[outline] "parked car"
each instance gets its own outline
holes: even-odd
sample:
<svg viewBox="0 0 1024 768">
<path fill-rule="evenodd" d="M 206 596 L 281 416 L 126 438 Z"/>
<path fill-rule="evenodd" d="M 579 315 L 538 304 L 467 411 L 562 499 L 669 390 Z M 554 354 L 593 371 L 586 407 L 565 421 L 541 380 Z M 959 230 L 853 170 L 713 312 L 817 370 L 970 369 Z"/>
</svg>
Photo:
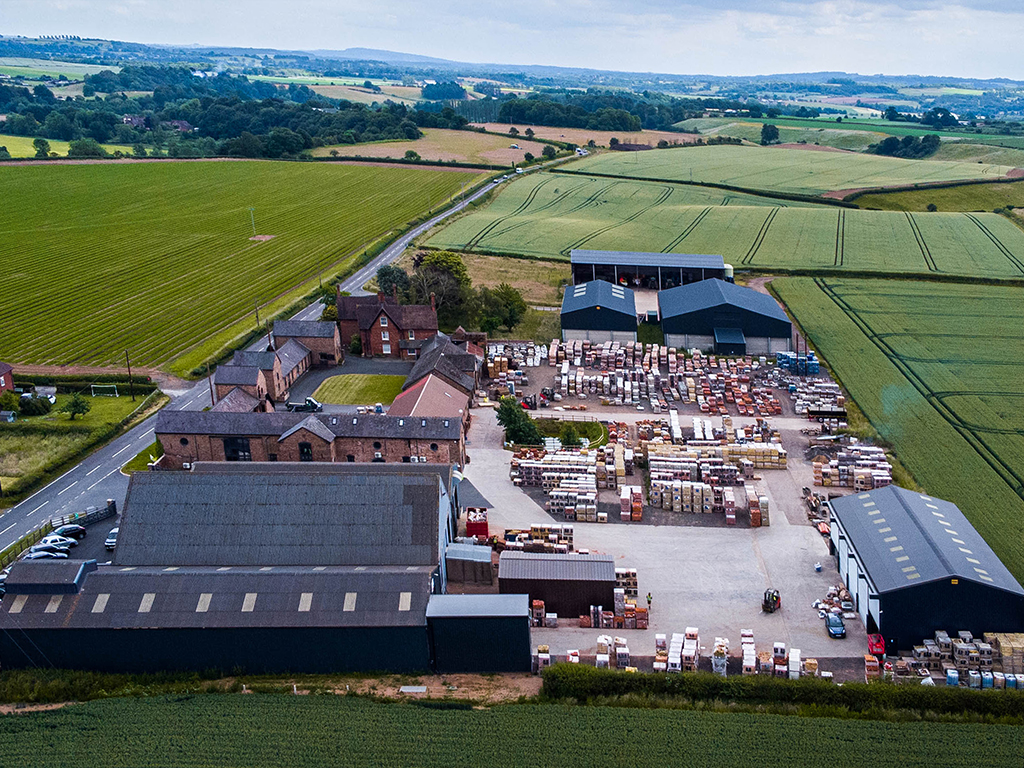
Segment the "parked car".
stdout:
<svg viewBox="0 0 1024 768">
<path fill-rule="evenodd" d="M 69 554 L 69 548 L 50 543 L 42 543 L 42 542 L 34 545 L 29 548 L 29 552 L 45 552 Z"/>
<path fill-rule="evenodd" d="M 295 412 L 319 412 L 323 410 L 322 404 L 318 401 L 311 397 L 307 397 L 304 402 L 288 402 L 286 407 L 288 411 Z"/>
<path fill-rule="evenodd" d="M 60 547 L 73 548 L 78 545 L 78 540 L 73 538 L 63 536 L 51 533 L 43 537 L 39 543 L 52 544 Z"/>
<path fill-rule="evenodd" d="M 111 530 L 106 538 L 104 545 L 108 551 L 112 551 L 116 548 L 119 527 L 116 527 Z"/>
<path fill-rule="evenodd" d="M 846 638 L 846 631 L 845 624 L 841 615 L 833 613 L 828 613 L 825 619 L 825 623 L 827 631 L 829 637 L 835 639 Z"/>
<path fill-rule="evenodd" d="M 24 556 L 23 560 L 59 559 L 68 559 L 68 553 L 40 551 L 30 552 Z"/>
<path fill-rule="evenodd" d="M 51 535 L 56 535 L 79 540 L 86 537 L 87 531 L 85 527 L 75 524 L 70 524 L 61 526 L 53 531 Z"/>
</svg>

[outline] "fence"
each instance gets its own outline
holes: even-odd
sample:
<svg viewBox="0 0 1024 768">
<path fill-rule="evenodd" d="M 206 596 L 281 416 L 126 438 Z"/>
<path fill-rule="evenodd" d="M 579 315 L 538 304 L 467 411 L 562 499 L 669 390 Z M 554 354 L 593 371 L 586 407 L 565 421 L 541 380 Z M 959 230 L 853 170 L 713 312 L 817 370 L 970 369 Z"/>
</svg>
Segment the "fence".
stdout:
<svg viewBox="0 0 1024 768">
<path fill-rule="evenodd" d="M 97 507 L 93 506 L 87 507 L 84 512 L 73 513 L 68 515 L 51 519 L 50 523 L 52 528 L 55 528 L 72 523 L 85 526 L 116 515 L 117 511 L 116 502 L 108 499 L 105 507 Z"/>
<path fill-rule="evenodd" d="M 41 525 L 28 533 L 5 550 L 0 555 L 0 568 L 5 568 L 12 563 L 25 551 L 53 530 L 53 526 L 51 522 L 47 521 Z"/>
</svg>

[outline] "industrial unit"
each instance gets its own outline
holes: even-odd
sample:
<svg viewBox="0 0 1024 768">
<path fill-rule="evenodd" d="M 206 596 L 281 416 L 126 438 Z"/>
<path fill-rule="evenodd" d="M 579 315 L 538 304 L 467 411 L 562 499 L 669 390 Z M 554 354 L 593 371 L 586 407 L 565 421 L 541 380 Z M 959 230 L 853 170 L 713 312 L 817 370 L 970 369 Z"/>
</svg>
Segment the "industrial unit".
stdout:
<svg viewBox="0 0 1024 768">
<path fill-rule="evenodd" d="M 566 288 L 561 309 L 562 340 L 586 340 L 599 343 L 610 341 L 636 341 L 638 323 L 633 290 L 602 280 L 594 280 Z"/>
<path fill-rule="evenodd" d="M 590 607 L 599 605 L 609 610 L 613 607 L 616 582 L 614 559 L 609 555 L 583 554 L 548 554 L 506 550 L 500 554 L 498 579 L 500 594 L 528 593 L 530 600 L 543 600 L 547 611 L 563 617 L 577 617 L 590 613 Z"/>
<path fill-rule="evenodd" d="M 602 280 L 635 288 L 661 290 L 712 278 L 732 280 L 732 266 L 725 264 L 721 255 L 605 251 L 573 249 L 570 254 L 573 285 L 598 280 Z"/>
<path fill-rule="evenodd" d="M 658 295 L 659 314 L 666 345 L 683 349 L 697 349 L 733 355 L 753 354 L 758 355 L 791 350 L 792 325 L 785 312 L 771 296 L 719 279 L 708 279 L 701 282 L 661 291 Z"/>
<path fill-rule="evenodd" d="M 936 630 L 969 631 L 978 636 L 986 632 L 1024 632 L 1024 590 L 954 504 L 892 485 L 831 501 L 830 550 L 837 559 L 838 569 L 869 632 L 881 634 L 892 651 L 908 649 L 933 636 Z"/>
</svg>

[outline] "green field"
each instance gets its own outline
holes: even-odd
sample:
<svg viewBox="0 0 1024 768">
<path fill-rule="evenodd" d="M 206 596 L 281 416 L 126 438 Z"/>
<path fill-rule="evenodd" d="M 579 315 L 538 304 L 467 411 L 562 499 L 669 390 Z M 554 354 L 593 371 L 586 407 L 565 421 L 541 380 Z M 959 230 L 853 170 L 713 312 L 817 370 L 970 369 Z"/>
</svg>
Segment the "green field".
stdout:
<svg viewBox="0 0 1024 768">
<path fill-rule="evenodd" d="M 793 143 L 804 142 L 854 151 L 861 151 L 885 138 L 885 134 L 866 131 L 862 129 L 846 129 L 839 127 L 821 127 L 797 128 L 778 126 L 780 135 L 779 139 L 781 143 Z M 695 118 L 676 124 L 677 127 L 698 130 L 706 136 L 726 136 L 743 139 L 756 143 L 760 142 L 762 123 L 743 121 L 732 121 L 714 118 L 709 119 Z"/>
<path fill-rule="evenodd" d="M 0 134 L 0 146 L 5 146 L 12 158 L 33 158 L 35 154 L 35 149 L 33 145 L 34 137 L 28 137 Z M 69 142 L 51 139 L 47 139 L 51 149 L 50 151 L 62 156 L 67 156 L 69 148 Z M 118 150 L 130 155 L 133 147 L 121 145 L 103 144 L 102 147 L 110 154 Z"/>
<path fill-rule="evenodd" d="M 430 205 L 437 206 L 477 175 L 460 172 L 334 164 L 254 162 L 244 161 L 0 167 L 0 256 L 4 277 L 0 285 L 0 359 L 14 363 L 118 365 L 127 347 L 137 366 L 160 366 L 262 305 L 324 271 L 324 278 L 352 264 L 360 247 L 415 218 Z M 250 207 L 254 207 L 257 233 L 274 239 L 261 242 L 251 241 Z"/>
<path fill-rule="evenodd" d="M 121 67 L 109 65 L 95 65 L 56 61 L 45 59 L 10 57 L 0 57 L 0 73 L 10 75 L 14 77 L 37 78 L 55 78 L 62 74 L 72 79 L 80 79 L 86 75 L 96 74 L 104 70 L 119 72 Z"/>
<path fill-rule="evenodd" d="M 582 761 L 588 766 L 747 766 L 768 760 L 772 766 L 932 766 L 969 767 L 1017 764 L 1024 742 L 1024 730 L 1010 726 L 918 722 L 896 723 L 759 715 L 561 705 L 504 705 L 483 709 L 445 709 L 334 696 L 211 695 L 104 700 L 48 711 L 0 717 L 0 737 L 6 764 L 22 766 L 208 766 L 328 766 L 511 766 L 562 766 Z"/>
<path fill-rule="evenodd" d="M 744 189 L 793 194 L 820 195 L 828 191 L 891 186 L 981 178 L 998 178 L 1006 175 L 1012 167 L 961 162 L 907 160 L 854 153 L 782 148 L 724 145 L 675 148 L 644 152 L 600 154 L 567 164 L 563 170 L 584 174 L 590 173 L 629 178 L 721 184 Z"/>
<path fill-rule="evenodd" d="M 772 284 L 823 357 L 878 432 L 893 445 L 900 460 L 929 493 L 956 502 L 1016 578 L 1024 577 L 1024 288 L 831 278 L 784 278 Z"/>
<path fill-rule="evenodd" d="M 406 376 L 399 375 L 344 374 L 328 378 L 319 386 L 313 396 L 320 402 L 332 404 L 355 405 L 372 405 L 378 402 L 389 406 L 401 392 Z"/>
<path fill-rule="evenodd" d="M 1000 215 L 945 213 L 915 215 L 808 205 L 690 186 L 541 173 L 511 183 L 487 206 L 460 218 L 431 237 L 426 244 L 437 248 L 523 255 L 548 259 L 567 259 L 572 248 L 720 254 L 737 268 L 844 271 L 1024 278 L 1024 231 Z"/>
<path fill-rule="evenodd" d="M 865 194 L 853 200 L 859 207 L 893 211 L 904 211 L 921 212 L 926 211 L 928 205 L 933 204 L 941 211 L 992 211 L 996 209 L 1009 207 L 1024 208 L 1024 181 L 1008 183 L 975 184 L 936 189 Z"/>
</svg>

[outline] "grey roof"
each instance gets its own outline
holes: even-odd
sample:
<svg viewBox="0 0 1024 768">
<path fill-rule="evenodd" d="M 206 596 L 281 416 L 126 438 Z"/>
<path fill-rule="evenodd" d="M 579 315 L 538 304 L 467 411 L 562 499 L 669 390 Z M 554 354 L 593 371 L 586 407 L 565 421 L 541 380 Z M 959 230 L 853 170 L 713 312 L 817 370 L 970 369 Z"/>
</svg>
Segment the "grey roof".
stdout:
<svg viewBox="0 0 1024 768">
<path fill-rule="evenodd" d="M 475 595 L 432 595 L 429 600 L 426 612 L 426 618 L 453 618 L 474 617 L 478 618 L 501 617 L 529 617 L 529 596 L 524 594 L 477 594 Z"/>
<path fill-rule="evenodd" d="M 724 258 L 720 255 L 663 253 L 643 252 L 607 251 L 573 249 L 570 254 L 571 264 L 587 264 L 641 266 L 660 266 L 678 268 L 700 268 L 724 270 Z"/>
<path fill-rule="evenodd" d="M 489 509 L 494 507 L 474 485 L 469 479 L 464 479 L 459 482 L 458 489 L 458 497 L 461 508 L 470 508 Z"/>
<path fill-rule="evenodd" d="M 440 478 L 446 492 L 451 488 L 454 477 L 454 467 L 448 464 L 406 463 L 398 464 L 376 463 L 320 463 L 313 465 L 302 462 L 202 462 L 194 462 L 191 470 L 192 474 L 229 474 L 233 475 L 248 474 L 262 475 L 273 474 L 306 474 L 312 472 L 325 476 L 332 475 L 354 475 L 363 476 L 386 475 L 420 475 Z"/>
<path fill-rule="evenodd" d="M 789 323 L 789 318 L 775 300 L 769 295 L 719 279 L 712 278 L 658 292 L 659 313 L 662 319 L 728 304 L 742 308 L 751 312 Z"/>
<path fill-rule="evenodd" d="M 20 594 L 55 594 L 76 592 L 88 573 L 97 569 L 97 560 L 45 560 L 20 560 L 15 562 L 5 583 L 6 592 L 11 595 Z"/>
<path fill-rule="evenodd" d="M 312 415 L 310 415 L 280 436 L 279 442 L 284 440 L 293 434 L 304 429 L 316 435 L 329 443 L 334 441 L 335 437 L 334 433 L 321 421 Z"/>
<path fill-rule="evenodd" d="M 964 579 L 1024 596 L 1024 591 L 959 509 L 951 503 L 891 485 L 886 487 L 833 500 L 831 504 L 834 514 L 875 588 L 882 593 L 952 577 Z"/>
<path fill-rule="evenodd" d="M 476 356 L 461 349 L 450 341 L 447 337 L 439 334 L 433 338 L 432 344 L 424 346 L 416 362 L 403 385 L 403 390 L 408 388 L 431 373 L 441 376 L 468 393 L 472 393 L 476 381 L 474 373 L 479 368 L 479 362 Z"/>
<path fill-rule="evenodd" d="M 566 287 L 561 310 L 563 314 L 580 310 L 596 308 L 616 311 L 630 316 L 635 319 L 636 315 L 635 300 L 633 291 L 622 286 L 618 286 L 603 280 L 597 280 Z"/>
<path fill-rule="evenodd" d="M 714 328 L 714 335 L 716 343 L 733 344 L 746 344 L 745 335 L 741 329 L 733 328 Z"/>
<path fill-rule="evenodd" d="M 212 628 L 279 627 L 385 627 L 424 626 L 433 569 L 424 565 L 412 572 L 405 567 L 299 567 L 274 567 L 269 570 L 253 567 L 183 567 L 172 571 L 162 566 L 128 567 L 109 565 L 89 574 L 75 595 L 34 594 L 0 602 L 0 628 Z"/>
<path fill-rule="evenodd" d="M 490 563 L 492 558 L 492 551 L 490 546 L 484 545 L 450 543 L 445 550 L 445 558 L 449 559 L 478 562 Z"/>
<path fill-rule="evenodd" d="M 501 552 L 499 560 L 499 579 L 526 580 L 615 581 L 615 570 L 613 557 L 609 555 L 557 554 L 531 553 L 509 550 Z"/>
<path fill-rule="evenodd" d="M 235 387 L 222 397 L 212 406 L 211 410 L 215 412 L 247 413 L 251 413 L 259 406 L 261 401 L 238 387 Z"/>
<path fill-rule="evenodd" d="M 0 375 L 3 375 L 9 372 L 13 371 L 13 367 L 9 364 L 5 362 L 0 361 Z"/>
<path fill-rule="evenodd" d="M 261 369 L 254 366 L 246 366 L 230 364 L 218 366 L 214 374 L 214 380 L 216 385 L 253 386 L 257 385 Z"/>
<path fill-rule="evenodd" d="M 265 371 L 274 369 L 276 354 L 272 351 L 262 351 L 240 350 L 233 354 L 231 366 L 246 366 L 255 367 Z"/>
<path fill-rule="evenodd" d="M 333 338 L 338 329 L 336 323 L 327 321 L 278 320 L 273 323 L 273 336 L 278 336 L 294 338 Z"/>
<path fill-rule="evenodd" d="M 262 413 L 240 413 L 209 411 L 175 411 L 163 410 L 158 413 L 155 434 L 196 434 L 234 436 L 280 436 L 306 419 L 312 417 L 322 422 L 336 437 L 393 439 L 458 440 L 462 429 L 461 419 L 436 417 L 405 417 L 382 414 L 344 414 L 324 413 L 312 414 L 284 412 Z"/>
<path fill-rule="evenodd" d="M 290 339 L 275 352 L 281 363 L 282 375 L 286 376 L 305 359 L 310 355 L 310 350 L 298 341 L 294 339 Z"/>
<path fill-rule="evenodd" d="M 321 471 L 332 464 L 306 465 L 304 470 L 274 471 L 273 464 L 251 465 L 256 471 L 135 473 L 130 483 L 114 558 L 116 565 L 221 565 L 436 565 L 439 561 L 439 526 L 450 510 L 441 508 L 443 495 L 440 474 L 412 474 L 396 469 L 382 474 L 356 470 L 345 473 Z"/>
</svg>

